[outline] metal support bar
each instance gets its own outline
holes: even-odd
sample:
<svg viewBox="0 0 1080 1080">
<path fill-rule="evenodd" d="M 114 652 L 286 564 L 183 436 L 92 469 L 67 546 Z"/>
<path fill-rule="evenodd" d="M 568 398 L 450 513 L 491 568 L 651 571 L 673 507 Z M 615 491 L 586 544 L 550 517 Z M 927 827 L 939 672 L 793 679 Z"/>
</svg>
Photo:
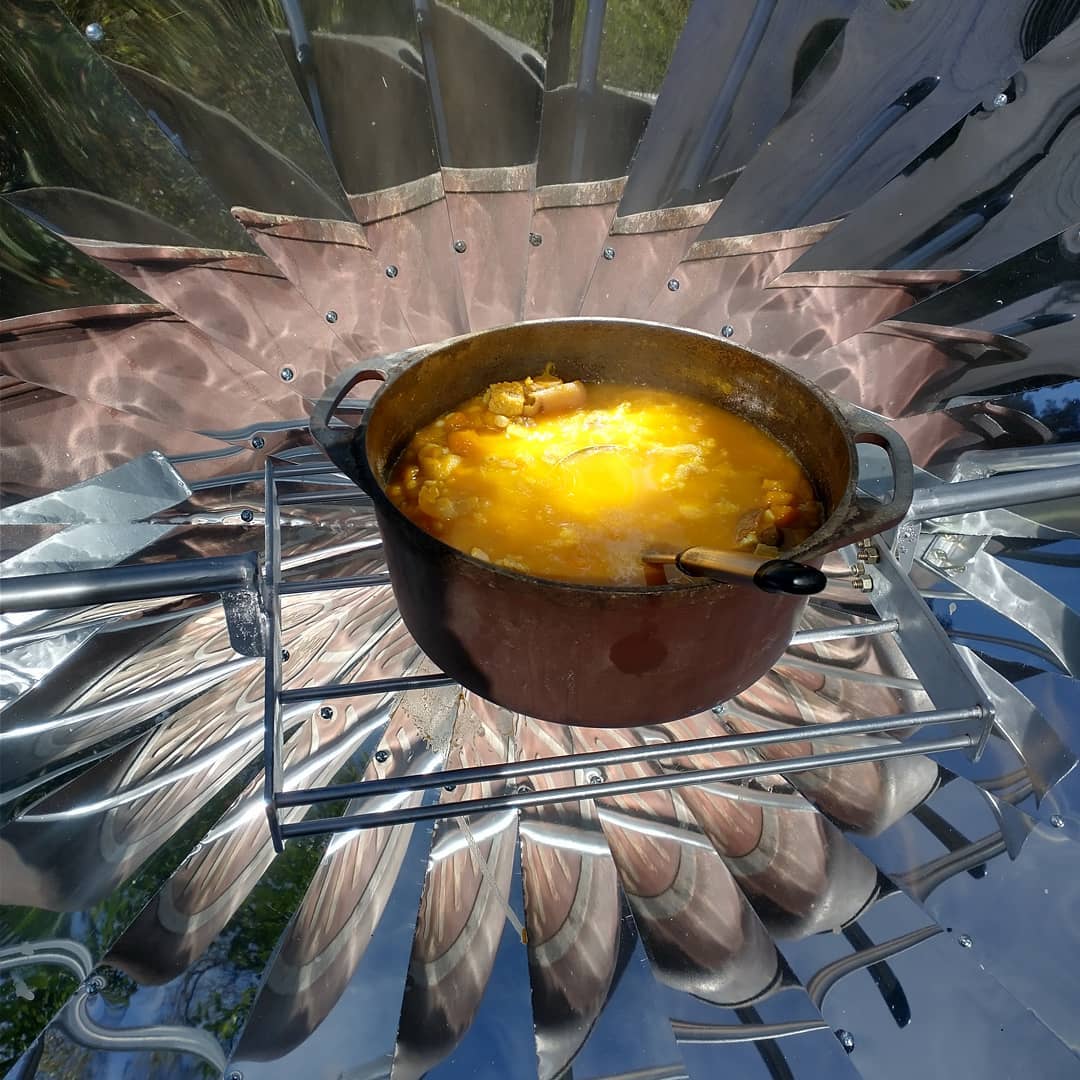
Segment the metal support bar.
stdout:
<svg viewBox="0 0 1080 1080">
<path fill-rule="evenodd" d="M 917 754 L 929 754 L 973 747 L 974 741 L 970 735 L 918 744 L 874 747 L 776 761 L 750 762 L 740 765 L 595 784 L 590 784 L 444 803 L 309 820 L 281 825 L 282 839 L 402 824 L 419 821 L 456 817 L 501 810 L 635 794 L 645 791 L 685 787 L 711 781 L 729 781 L 776 773 L 790 774 L 824 767 L 881 760 Z"/>
<path fill-rule="evenodd" d="M 896 637 L 900 648 L 923 688 L 937 707 L 945 709 L 962 708 L 977 704 L 982 708 L 981 719 L 972 723 L 969 732 L 973 737 L 973 757 L 976 761 L 985 747 L 993 725 L 994 709 L 988 697 L 963 663 L 942 627 L 932 615 L 928 606 L 899 565 L 887 545 L 878 540 L 879 562 L 866 568 L 874 581 L 873 604 L 881 619 L 894 619 L 901 625 Z"/>
<path fill-rule="evenodd" d="M 1080 495 L 1080 464 L 1031 471 L 1008 473 L 984 479 L 964 481 L 919 488 L 915 490 L 908 519 L 918 521 L 1075 496 Z"/>
<path fill-rule="evenodd" d="M 376 586 L 384 586 L 390 584 L 389 574 L 375 574 L 350 577 L 334 578 L 310 581 L 290 582 L 283 582 L 280 587 L 280 594 L 301 594 Z"/>
<path fill-rule="evenodd" d="M 372 500 L 365 492 L 354 490 L 327 489 L 314 491 L 280 495 L 277 500 L 278 506 L 290 506 L 314 504 L 318 505 L 330 503 L 337 504 L 353 504 L 370 505 Z"/>
<path fill-rule="evenodd" d="M 284 704 L 321 701 L 330 698 L 338 698 L 397 692 L 450 685 L 456 681 L 451 677 L 443 674 L 432 674 L 401 677 L 353 683 L 330 684 L 322 686 L 310 686 L 279 692 L 280 701 Z"/>
<path fill-rule="evenodd" d="M 896 632 L 899 628 L 899 622 L 893 618 L 875 622 L 861 623 L 845 626 L 796 632 L 791 639 L 792 646 L 842 639 L 876 636 Z"/>
<path fill-rule="evenodd" d="M 258 591 L 259 561 L 254 551 L 243 554 L 136 564 L 92 570 L 9 577 L 0 580 L 0 612 L 6 613 L 80 607 L 209 593 L 221 593 L 242 590 Z"/>
<path fill-rule="evenodd" d="M 915 726 L 962 723 L 981 718 L 981 710 L 977 708 L 942 710 L 855 721 L 849 721 L 747 734 L 732 734 L 675 742 L 669 742 L 444 771 L 417 776 L 406 776 L 278 793 L 276 801 L 279 807 L 308 805 L 338 799 L 390 794 L 450 784 L 459 785 L 584 768 L 626 764 L 633 762 L 692 757 L 700 754 L 811 740 L 815 741 L 881 732 Z M 780 771 L 775 761 L 770 771 Z"/>
<path fill-rule="evenodd" d="M 283 851 L 283 839 L 274 797 L 283 785 L 283 744 L 281 687 L 282 671 L 280 624 L 280 523 L 273 461 L 267 459 L 264 473 L 265 503 L 263 604 L 268 624 L 265 633 L 264 690 L 264 803 L 274 848 L 279 853 Z"/>
</svg>

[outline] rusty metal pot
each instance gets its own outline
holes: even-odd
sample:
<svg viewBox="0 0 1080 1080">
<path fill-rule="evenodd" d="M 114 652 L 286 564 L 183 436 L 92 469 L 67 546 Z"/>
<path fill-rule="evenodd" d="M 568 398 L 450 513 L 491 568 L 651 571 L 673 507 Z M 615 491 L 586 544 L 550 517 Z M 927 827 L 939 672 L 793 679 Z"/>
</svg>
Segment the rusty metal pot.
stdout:
<svg viewBox="0 0 1080 1080">
<path fill-rule="evenodd" d="M 431 660 L 473 692 L 510 709 L 559 723 L 606 727 L 659 723 L 705 710 L 741 692 L 774 665 L 791 639 L 807 602 L 805 596 L 766 592 L 752 584 L 753 569 L 717 569 L 722 581 L 634 588 L 561 583 L 514 572 L 471 557 L 426 533 L 395 508 L 383 488 L 396 457 L 416 430 L 496 381 L 524 378 L 552 360 L 563 378 L 657 386 L 721 404 L 764 429 L 794 453 L 805 469 L 826 509 L 824 525 L 789 556 L 816 567 L 826 553 L 892 526 L 905 514 L 912 494 L 910 455 L 899 436 L 872 416 L 831 398 L 789 371 L 723 339 L 672 327 L 621 319 L 561 319 L 515 324 L 360 363 L 332 383 L 313 413 L 310 429 L 334 463 L 372 497 L 395 595 L 405 624 Z M 893 493 L 887 504 L 857 496 L 857 441 L 878 444 L 888 452 L 894 475 Z M 356 430 L 331 422 L 352 387 L 369 380 L 383 380 Z"/>
</svg>

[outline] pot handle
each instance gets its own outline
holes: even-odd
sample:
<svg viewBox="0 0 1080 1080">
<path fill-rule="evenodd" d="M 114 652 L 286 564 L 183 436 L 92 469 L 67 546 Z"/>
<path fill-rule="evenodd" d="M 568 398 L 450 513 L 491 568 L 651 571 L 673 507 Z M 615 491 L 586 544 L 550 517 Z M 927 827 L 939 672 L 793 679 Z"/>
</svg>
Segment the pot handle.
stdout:
<svg viewBox="0 0 1080 1080">
<path fill-rule="evenodd" d="M 334 465 L 365 491 L 369 488 L 359 467 L 352 446 L 357 428 L 331 427 L 332 417 L 347 395 L 358 383 L 371 380 L 387 381 L 395 364 L 412 357 L 419 349 L 411 349 L 400 353 L 370 358 L 341 372 L 326 388 L 314 407 L 309 420 L 309 430 Z"/>
<path fill-rule="evenodd" d="M 649 552 L 642 556 L 644 562 L 656 565 L 672 565 L 681 572 L 692 577 L 703 577 L 729 584 L 753 584 L 765 592 L 795 595 L 813 595 L 824 590 L 828 582 L 826 575 L 817 568 L 783 558 L 765 559 L 746 553 L 695 547 L 678 552 Z"/>
<path fill-rule="evenodd" d="M 911 505 L 914 484 L 913 465 L 908 447 L 900 435 L 875 415 L 843 400 L 835 402 L 852 430 L 855 444 L 863 443 L 881 446 L 887 453 L 893 477 L 893 489 L 891 497 L 885 503 L 856 494 L 852 508 L 839 531 L 840 545 L 873 536 L 895 526 L 906 514 Z"/>
</svg>

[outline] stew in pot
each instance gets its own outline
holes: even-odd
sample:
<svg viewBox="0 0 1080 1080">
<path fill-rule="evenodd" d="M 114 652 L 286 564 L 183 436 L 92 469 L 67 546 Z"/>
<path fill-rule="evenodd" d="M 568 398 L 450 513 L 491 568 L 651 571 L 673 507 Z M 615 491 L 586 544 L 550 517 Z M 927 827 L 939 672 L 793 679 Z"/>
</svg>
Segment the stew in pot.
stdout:
<svg viewBox="0 0 1080 1080">
<path fill-rule="evenodd" d="M 497 383 L 417 431 L 393 466 L 386 489 L 389 499 L 419 527 L 477 558 L 543 578 L 592 584 L 649 585 L 664 583 L 664 568 L 642 563 L 645 550 L 669 546 L 677 550 L 697 546 L 746 551 L 770 558 L 803 542 L 822 522 L 822 508 L 801 465 L 785 448 L 753 424 L 716 405 L 655 387 L 565 382 L 549 371 L 520 381 Z"/>
</svg>

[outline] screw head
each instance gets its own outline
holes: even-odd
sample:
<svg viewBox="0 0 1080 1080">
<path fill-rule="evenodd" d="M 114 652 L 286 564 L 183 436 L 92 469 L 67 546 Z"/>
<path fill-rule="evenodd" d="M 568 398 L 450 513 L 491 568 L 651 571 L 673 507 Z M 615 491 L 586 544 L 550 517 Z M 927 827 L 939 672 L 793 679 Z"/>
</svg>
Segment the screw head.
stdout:
<svg viewBox="0 0 1080 1080">
<path fill-rule="evenodd" d="M 453 783 L 444 785 L 444 790 L 447 792 L 452 792 L 456 790 L 457 785 Z"/>
<path fill-rule="evenodd" d="M 453 250 L 458 253 L 464 253 L 467 249 L 467 244 L 465 240 L 461 239 L 454 241 Z"/>
<path fill-rule="evenodd" d="M 531 246 L 537 247 L 541 246 L 543 239 L 541 235 L 534 232 L 530 232 L 529 237 L 529 242 Z"/>
<path fill-rule="evenodd" d="M 844 1029 L 837 1029 L 835 1033 L 841 1045 L 848 1054 L 852 1053 L 855 1048 L 855 1042 L 854 1038 L 850 1032 Z"/>
<path fill-rule="evenodd" d="M 999 109 L 1008 104 L 1008 96 L 1003 92 L 999 92 L 992 100 L 992 106 L 994 110 Z"/>
<path fill-rule="evenodd" d="M 319 711 L 320 718 L 324 720 L 329 720 L 333 718 L 334 714 L 334 708 L 327 706 L 322 706 Z"/>
<path fill-rule="evenodd" d="M 252 522 L 254 518 L 254 514 L 252 510 L 248 509 L 245 509 L 241 511 L 240 517 L 243 522 L 248 523 Z"/>
<path fill-rule="evenodd" d="M 516 794 L 523 795 L 531 793 L 533 789 L 531 784 L 527 782 L 522 782 L 516 786 L 515 791 Z"/>
<path fill-rule="evenodd" d="M 374 754 L 375 761 L 380 764 L 387 762 L 391 756 L 389 751 L 385 749 L 380 749 Z"/>
<path fill-rule="evenodd" d="M 385 268 L 385 273 L 388 278 L 393 279 L 397 277 L 399 272 L 397 265 L 390 265 Z"/>
<path fill-rule="evenodd" d="M 603 258 L 608 261 L 614 260 L 616 253 L 614 247 L 606 246 L 603 250 Z"/>
<path fill-rule="evenodd" d="M 962 948 L 969 949 L 973 947 L 973 940 L 968 934 L 960 934 L 957 939 L 958 943 Z"/>
<path fill-rule="evenodd" d="M 285 367 L 281 369 L 280 376 L 281 380 L 285 382 L 291 382 L 295 377 L 294 369 L 290 367 Z"/>
<path fill-rule="evenodd" d="M 264 438 L 260 436 L 255 436 L 251 441 L 251 445 L 253 449 L 260 450 L 264 448 L 265 444 Z"/>
<path fill-rule="evenodd" d="M 680 289 L 680 284 L 679 280 L 673 278 L 668 280 L 667 285 L 668 290 L 672 292 L 676 292 Z"/>
<path fill-rule="evenodd" d="M 325 312 L 325 321 L 330 324 L 333 324 L 337 322 L 339 317 L 337 311 L 332 309 Z"/>
<path fill-rule="evenodd" d="M 234 1070 L 227 1074 L 227 1080 L 243 1080 L 243 1073 L 237 1070 Z"/>
<path fill-rule="evenodd" d="M 84 34 L 87 40 L 95 44 L 99 43 L 105 39 L 105 31 L 99 22 L 92 22 L 87 24 L 84 30 Z"/>
<path fill-rule="evenodd" d="M 281 649 L 281 660 L 284 662 L 289 660 L 291 655 L 288 649 Z"/>
<path fill-rule="evenodd" d="M 87 993 L 92 995 L 96 994 L 105 989 L 106 985 L 106 979 L 100 975 L 93 975 L 84 982 L 84 987 Z"/>
<path fill-rule="evenodd" d="M 592 785 L 602 784 L 604 781 L 604 775 L 600 769 L 591 769 L 586 772 L 585 777 L 587 782 Z"/>
<path fill-rule="evenodd" d="M 735 330 L 733 326 L 729 324 L 725 324 L 720 331 L 722 337 L 729 338 L 733 336 L 735 332 Z"/>
<path fill-rule="evenodd" d="M 1051 826 L 1057 829 L 1061 829 L 1065 827 L 1065 821 L 1063 817 L 1055 814 L 1049 818 Z"/>
</svg>

